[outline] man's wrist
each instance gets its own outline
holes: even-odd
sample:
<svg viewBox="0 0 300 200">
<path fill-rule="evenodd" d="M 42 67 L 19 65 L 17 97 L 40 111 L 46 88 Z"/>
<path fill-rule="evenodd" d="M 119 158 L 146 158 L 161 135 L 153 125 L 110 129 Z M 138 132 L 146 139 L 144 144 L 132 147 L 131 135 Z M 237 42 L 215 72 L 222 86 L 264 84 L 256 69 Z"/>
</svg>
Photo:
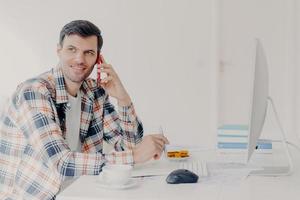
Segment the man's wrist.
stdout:
<svg viewBox="0 0 300 200">
<path fill-rule="evenodd" d="M 119 98 L 118 103 L 119 106 L 124 106 L 122 107 L 126 106 L 130 106 L 132 102 L 131 101 L 130 97 L 128 96 L 125 98 L 120 100 Z"/>
</svg>

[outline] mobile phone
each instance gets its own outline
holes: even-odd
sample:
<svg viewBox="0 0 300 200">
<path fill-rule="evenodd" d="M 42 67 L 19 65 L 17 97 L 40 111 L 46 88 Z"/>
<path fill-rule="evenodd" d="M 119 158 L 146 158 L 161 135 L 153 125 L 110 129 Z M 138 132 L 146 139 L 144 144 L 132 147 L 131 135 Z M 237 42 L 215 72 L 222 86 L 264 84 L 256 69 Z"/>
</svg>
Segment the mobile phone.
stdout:
<svg viewBox="0 0 300 200">
<path fill-rule="evenodd" d="M 97 59 L 97 80 L 98 84 L 100 84 L 101 78 L 101 64 L 103 63 L 101 54 L 100 54 Z"/>
</svg>

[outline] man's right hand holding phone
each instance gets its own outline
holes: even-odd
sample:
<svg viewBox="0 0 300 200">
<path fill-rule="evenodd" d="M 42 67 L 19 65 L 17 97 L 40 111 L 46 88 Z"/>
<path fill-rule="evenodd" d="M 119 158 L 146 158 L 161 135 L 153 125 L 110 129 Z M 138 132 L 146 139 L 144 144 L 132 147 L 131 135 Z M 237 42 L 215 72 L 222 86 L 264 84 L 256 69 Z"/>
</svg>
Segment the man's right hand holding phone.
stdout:
<svg viewBox="0 0 300 200">
<path fill-rule="evenodd" d="M 100 80 L 100 84 L 108 94 L 109 95 L 117 99 L 120 106 L 129 106 L 131 103 L 131 99 L 121 81 L 119 77 L 113 68 L 112 65 L 107 63 L 102 55 L 100 53 L 98 60 L 99 63 L 102 63 L 99 65 L 98 63 L 97 80 Z M 101 73 L 105 73 L 107 77 L 102 78 L 100 77 Z"/>
</svg>

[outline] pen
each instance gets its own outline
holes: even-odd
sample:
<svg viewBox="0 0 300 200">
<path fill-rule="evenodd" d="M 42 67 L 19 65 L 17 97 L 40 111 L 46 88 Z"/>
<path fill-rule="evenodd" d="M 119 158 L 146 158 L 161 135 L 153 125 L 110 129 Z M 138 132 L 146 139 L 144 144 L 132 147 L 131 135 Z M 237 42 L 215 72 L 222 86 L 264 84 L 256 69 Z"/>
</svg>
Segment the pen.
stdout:
<svg viewBox="0 0 300 200">
<path fill-rule="evenodd" d="M 153 174 L 149 175 L 140 175 L 130 177 L 132 178 L 146 178 L 151 177 L 162 176 L 164 175 L 160 174 L 162 175 L 158 174 L 159 175 L 155 174 L 151 175 Z"/>
<path fill-rule="evenodd" d="M 161 124 L 159 128 L 160 134 L 162 134 L 164 137 L 164 132 L 162 127 Z M 165 146 L 164 144 L 163 152 L 165 152 Z"/>
</svg>

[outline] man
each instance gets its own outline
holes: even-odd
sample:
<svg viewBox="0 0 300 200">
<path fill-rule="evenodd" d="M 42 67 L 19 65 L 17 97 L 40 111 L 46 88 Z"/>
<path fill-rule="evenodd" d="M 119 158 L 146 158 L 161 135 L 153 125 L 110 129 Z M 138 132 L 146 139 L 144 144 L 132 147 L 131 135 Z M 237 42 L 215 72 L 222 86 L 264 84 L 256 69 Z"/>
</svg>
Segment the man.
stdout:
<svg viewBox="0 0 300 200">
<path fill-rule="evenodd" d="M 62 183 L 66 178 L 84 175 L 98 175 L 105 164 L 110 163 L 135 164 L 144 162 L 152 158 L 159 159 L 165 145 L 169 141 L 161 134 L 149 135 L 143 138 L 143 130 L 142 125 L 136 115 L 131 99 L 111 65 L 107 64 L 100 52 L 103 43 L 100 31 L 95 25 L 87 21 L 77 20 L 65 25 L 61 31 L 57 52 L 59 59 L 57 67 L 35 78 L 26 81 L 19 85 L 12 97 L 7 108 L 1 117 L 0 134 L 0 199 L 54 199 L 60 188 Z M 104 60 L 100 70 L 107 75 L 100 83 L 88 77 L 92 71 L 98 59 Z M 107 155 L 102 152 L 103 139 L 113 145 L 115 150 Z M 117 113 L 109 100 L 109 96 L 117 99 L 119 112 Z"/>
</svg>

